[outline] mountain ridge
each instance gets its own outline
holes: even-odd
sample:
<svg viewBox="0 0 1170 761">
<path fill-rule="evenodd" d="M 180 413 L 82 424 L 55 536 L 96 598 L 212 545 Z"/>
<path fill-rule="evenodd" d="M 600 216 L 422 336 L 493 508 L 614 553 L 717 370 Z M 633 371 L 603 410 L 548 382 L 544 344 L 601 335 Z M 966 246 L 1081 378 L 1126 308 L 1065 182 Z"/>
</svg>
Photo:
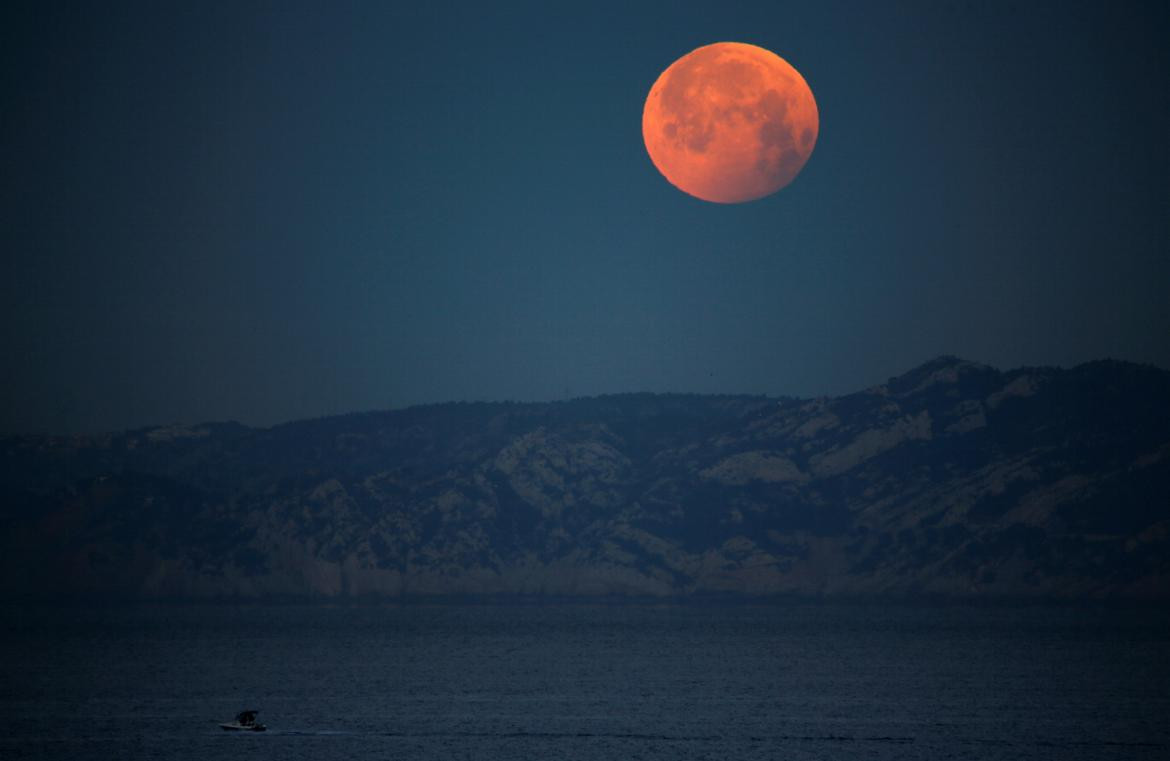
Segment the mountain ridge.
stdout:
<svg viewBox="0 0 1170 761">
<path fill-rule="evenodd" d="M 14 436 L 0 439 L 0 493 L 5 541 L 0 591 L 5 597 L 83 595 L 141 598 L 545 597 L 628 596 L 677 599 L 702 596 L 1170 598 L 1170 372 L 1109 359 L 1069 368 L 1020 368 L 1004 372 L 950 356 L 936 358 L 886 382 L 845 396 L 802 399 L 741 395 L 621 394 L 554 402 L 459 402 L 296 421 L 262 429 L 227 423 L 155 427 L 89 437 Z"/>
</svg>

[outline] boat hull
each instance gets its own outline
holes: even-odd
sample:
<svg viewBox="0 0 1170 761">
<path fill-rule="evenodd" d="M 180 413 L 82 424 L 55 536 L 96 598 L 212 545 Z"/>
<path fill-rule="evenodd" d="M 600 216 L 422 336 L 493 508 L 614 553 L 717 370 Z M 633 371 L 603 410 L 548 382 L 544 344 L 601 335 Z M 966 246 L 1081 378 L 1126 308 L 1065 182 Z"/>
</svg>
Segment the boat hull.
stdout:
<svg viewBox="0 0 1170 761">
<path fill-rule="evenodd" d="M 234 723 L 222 723 L 218 725 L 225 731 L 240 731 L 261 732 L 266 730 L 265 726 L 261 724 L 245 725 L 233 722 Z"/>
</svg>

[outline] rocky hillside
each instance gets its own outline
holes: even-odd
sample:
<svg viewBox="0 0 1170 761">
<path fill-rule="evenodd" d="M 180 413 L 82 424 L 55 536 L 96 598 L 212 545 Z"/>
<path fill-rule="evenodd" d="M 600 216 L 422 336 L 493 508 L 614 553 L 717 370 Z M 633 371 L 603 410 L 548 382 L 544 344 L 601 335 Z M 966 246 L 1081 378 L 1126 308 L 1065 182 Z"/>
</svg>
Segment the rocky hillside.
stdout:
<svg viewBox="0 0 1170 761">
<path fill-rule="evenodd" d="M 1170 597 L 1170 373 L 1149 367 L 1102 361 L 1067 370 L 1023 369 L 1008 372 L 944 357 L 874 388 L 844 397 L 807 400 L 635 394 L 544 404 L 451 404 L 321 419 L 260 430 L 228 424 L 159 428 L 95 437 L 19 437 L 0 440 L 0 595 L 110 595 L 133 597 L 531 595 L 689 595 Z"/>
</svg>

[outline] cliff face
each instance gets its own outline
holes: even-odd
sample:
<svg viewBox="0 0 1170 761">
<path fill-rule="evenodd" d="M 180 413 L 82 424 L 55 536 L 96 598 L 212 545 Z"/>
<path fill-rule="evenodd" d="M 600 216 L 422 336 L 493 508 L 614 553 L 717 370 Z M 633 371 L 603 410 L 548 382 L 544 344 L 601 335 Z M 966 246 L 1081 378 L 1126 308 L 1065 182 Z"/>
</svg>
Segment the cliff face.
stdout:
<svg viewBox="0 0 1170 761">
<path fill-rule="evenodd" d="M 0 439 L 2 589 L 5 596 L 75 594 L 130 596 L 575 595 L 800 595 L 1170 597 L 1170 372 L 1106 361 L 1066 370 L 1026 369 L 1005 372 L 944 357 L 866 391 L 839 398 L 808 400 L 666 395 L 625 395 L 547 404 L 452 404 L 300 422 L 261 430 L 230 424 L 163 428 L 97 437 Z"/>
</svg>

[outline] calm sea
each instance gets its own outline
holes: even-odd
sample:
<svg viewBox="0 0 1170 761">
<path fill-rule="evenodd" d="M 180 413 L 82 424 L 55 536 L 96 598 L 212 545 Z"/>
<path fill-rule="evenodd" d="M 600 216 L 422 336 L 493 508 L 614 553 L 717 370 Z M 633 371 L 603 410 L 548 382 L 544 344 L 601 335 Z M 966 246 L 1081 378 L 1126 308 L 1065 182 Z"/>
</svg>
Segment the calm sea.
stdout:
<svg viewBox="0 0 1170 761">
<path fill-rule="evenodd" d="M 792 604 L 739 606 L 527 605 L 396 606 L 186 605 L 91 607 L 6 606 L 0 610 L 0 758 L 75 759 L 542 759 L 931 759 L 1165 759 L 1170 757 L 1170 611 L 1129 607 L 1003 607 Z M 227 733 L 216 726 L 244 708 L 256 708 L 270 731 L 260 734 Z"/>
</svg>

